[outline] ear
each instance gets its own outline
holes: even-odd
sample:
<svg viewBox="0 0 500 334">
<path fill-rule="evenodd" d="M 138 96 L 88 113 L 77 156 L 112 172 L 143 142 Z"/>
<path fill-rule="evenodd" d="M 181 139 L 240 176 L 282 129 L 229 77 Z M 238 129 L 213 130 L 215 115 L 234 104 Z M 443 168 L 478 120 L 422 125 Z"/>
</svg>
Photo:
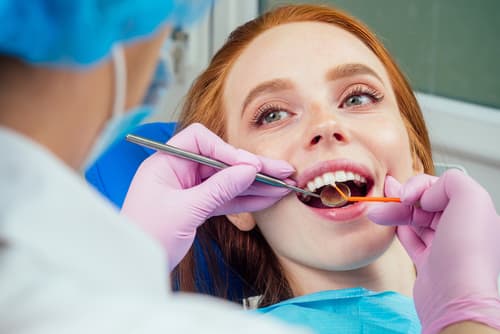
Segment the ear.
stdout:
<svg viewBox="0 0 500 334">
<path fill-rule="evenodd" d="M 230 222 L 236 226 L 239 230 L 244 231 L 249 231 L 253 229 L 255 227 L 256 223 L 254 217 L 249 213 L 241 213 L 237 214 L 230 214 L 226 215 L 226 216 Z"/>
</svg>

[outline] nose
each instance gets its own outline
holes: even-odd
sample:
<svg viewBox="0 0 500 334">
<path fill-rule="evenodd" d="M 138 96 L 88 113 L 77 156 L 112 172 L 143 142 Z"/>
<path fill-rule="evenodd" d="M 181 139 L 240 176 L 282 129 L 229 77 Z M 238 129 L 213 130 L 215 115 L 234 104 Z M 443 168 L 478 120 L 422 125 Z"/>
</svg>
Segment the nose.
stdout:
<svg viewBox="0 0 500 334">
<path fill-rule="evenodd" d="M 306 137 L 306 145 L 309 149 L 313 149 L 322 145 L 343 144 L 348 142 L 347 132 L 343 125 L 343 123 L 335 111 L 316 108 L 315 110 L 311 110 L 311 119 L 308 128 L 308 133 Z"/>
</svg>

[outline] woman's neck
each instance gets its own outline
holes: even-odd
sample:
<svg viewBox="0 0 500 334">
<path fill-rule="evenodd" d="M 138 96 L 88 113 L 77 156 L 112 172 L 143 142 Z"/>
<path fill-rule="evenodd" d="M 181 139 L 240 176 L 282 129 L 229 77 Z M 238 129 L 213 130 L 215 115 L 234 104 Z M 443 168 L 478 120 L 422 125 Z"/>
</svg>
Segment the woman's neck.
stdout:
<svg viewBox="0 0 500 334">
<path fill-rule="evenodd" d="M 289 281 L 295 296 L 303 295 L 320 291 L 342 289 L 356 287 L 360 286 L 373 291 L 383 291 L 390 290 L 411 297 L 415 276 L 415 271 L 414 266 L 407 254 L 398 240 L 396 238 L 391 245 L 383 255 L 369 265 L 358 269 L 346 271 L 327 271 L 314 268 L 297 267 L 290 263 L 283 263 Z"/>
</svg>

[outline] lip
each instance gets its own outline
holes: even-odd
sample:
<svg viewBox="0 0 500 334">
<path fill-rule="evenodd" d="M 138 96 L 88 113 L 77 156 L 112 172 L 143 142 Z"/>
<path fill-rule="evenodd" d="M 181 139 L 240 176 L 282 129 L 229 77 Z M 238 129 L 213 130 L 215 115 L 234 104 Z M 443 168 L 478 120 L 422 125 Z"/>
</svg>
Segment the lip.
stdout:
<svg viewBox="0 0 500 334">
<path fill-rule="evenodd" d="M 307 182 L 324 173 L 340 170 L 350 171 L 358 174 L 366 178 L 373 183 L 374 179 L 368 168 L 363 165 L 348 159 L 339 159 L 335 160 L 331 160 L 323 161 L 312 166 L 302 172 L 297 178 L 297 185 L 302 188 L 307 184 Z M 362 216 L 368 208 L 368 204 L 364 202 L 357 202 L 348 206 L 340 208 L 317 208 L 311 207 L 301 202 L 302 204 L 316 214 L 325 219 L 339 223 L 352 221 Z M 367 195 L 368 197 L 373 193 L 374 188 L 373 185 Z"/>
</svg>

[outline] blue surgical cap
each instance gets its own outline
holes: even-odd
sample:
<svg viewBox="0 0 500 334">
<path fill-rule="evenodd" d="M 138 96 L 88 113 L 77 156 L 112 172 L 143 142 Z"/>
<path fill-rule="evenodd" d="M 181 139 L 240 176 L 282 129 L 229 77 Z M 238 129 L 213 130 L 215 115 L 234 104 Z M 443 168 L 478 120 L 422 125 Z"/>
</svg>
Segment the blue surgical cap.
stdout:
<svg viewBox="0 0 500 334">
<path fill-rule="evenodd" d="M 213 0 L 0 0 L 0 53 L 19 58 L 28 63 L 44 65 L 81 67 L 95 63 L 108 55 L 112 46 L 117 43 L 123 43 L 151 35 L 162 24 L 168 23 L 175 27 L 181 27 L 194 22 L 211 6 Z"/>
</svg>

